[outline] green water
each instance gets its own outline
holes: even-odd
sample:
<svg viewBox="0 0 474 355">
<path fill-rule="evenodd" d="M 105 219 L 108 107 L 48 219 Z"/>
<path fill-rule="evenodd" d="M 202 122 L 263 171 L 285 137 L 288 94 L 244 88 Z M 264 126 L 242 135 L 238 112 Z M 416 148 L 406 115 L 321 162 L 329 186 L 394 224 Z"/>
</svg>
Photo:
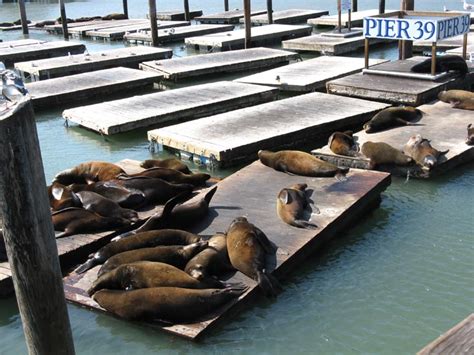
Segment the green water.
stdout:
<svg viewBox="0 0 474 355">
<path fill-rule="evenodd" d="M 415 352 L 472 312 L 474 308 L 474 240 L 473 236 L 474 164 L 468 164 L 438 178 L 426 181 L 394 179 L 390 188 L 384 193 L 381 206 L 305 262 L 283 282 L 284 290 L 276 300 L 260 300 L 198 345 L 140 326 L 69 305 L 69 310 L 77 354 L 113 354 L 191 353 L 344 354 L 370 353 L 398 354 Z M 144 131 L 103 138 L 96 134 L 77 127 L 64 128 L 60 110 L 37 113 L 38 128 L 47 181 L 58 171 L 84 161 L 95 159 L 116 161 L 127 158 L 140 160 L 151 157 Z M 15 299 L 0 300 L 0 354 L 18 354 L 27 353 Z M 120 12 L 121 0 L 71 2 L 67 3 L 68 17 L 75 17 Z M 42 4 L 27 3 L 27 11 L 32 19 L 57 18 L 57 4 Z M 327 1 L 302 1 L 282 2 L 274 0 L 274 8 L 328 8 Z M 440 10 L 445 5 L 451 9 L 461 9 L 462 1 L 417 1 L 417 9 Z M 191 1 L 191 8 L 201 8 L 207 13 L 222 11 L 223 1 Z M 0 4 L 0 21 L 18 19 L 16 4 Z M 144 17 L 147 1 L 128 1 L 131 17 Z M 392 46 L 371 51 L 374 57 L 394 58 L 396 51 Z M 90 51 L 110 48 L 111 44 L 84 40 Z M 156 2 L 161 10 L 178 9 L 181 1 Z M 9 40 L 23 38 L 19 32 L 0 33 L 0 39 Z M 377 1 L 358 1 L 361 9 L 377 6 Z M 29 37 L 46 39 L 61 38 L 36 32 Z M 176 55 L 190 55 L 179 44 L 173 47 Z M 253 8 L 263 8 L 266 1 L 252 1 Z M 387 8 L 397 8 L 399 1 L 387 1 Z M 241 7 L 241 1 L 230 1 L 230 8 Z M 215 175 L 226 176 L 229 171 L 216 171 Z"/>
</svg>

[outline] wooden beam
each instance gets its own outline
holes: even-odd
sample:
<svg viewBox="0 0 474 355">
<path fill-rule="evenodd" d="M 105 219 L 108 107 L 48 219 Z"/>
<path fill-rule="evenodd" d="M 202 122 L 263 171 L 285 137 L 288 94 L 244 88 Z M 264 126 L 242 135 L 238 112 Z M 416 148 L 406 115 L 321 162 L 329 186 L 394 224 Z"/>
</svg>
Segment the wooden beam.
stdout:
<svg viewBox="0 0 474 355">
<path fill-rule="evenodd" d="M 7 253 L 10 264 L 16 296 L 23 325 L 27 347 L 30 354 L 74 354 L 74 347 L 66 305 L 55 237 L 52 223 L 43 167 L 36 127 L 35 117 L 30 99 L 25 99 L 0 118 L 0 163 L 2 167 L 0 171 L 0 213 L 3 217 L 3 231 Z"/>
<path fill-rule="evenodd" d="M 385 0 L 379 0 L 379 14 L 381 14 L 385 13 Z"/>
<path fill-rule="evenodd" d="M 432 55 L 431 61 L 432 59 L 431 66 L 431 75 L 433 75 L 433 77 L 436 73 L 436 42 L 432 42 L 432 50 L 431 57 Z"/>
<path fill-rule="evenodd" d="M 462 54 L 462 56 L 465 60 L 469 59 L 467 57 L 467 47 L 468 37 L 468 33 L 465 33 L 463 36 Z"/>
<path fill-rule="evenodd" d="M 250 20 L 251 14 L 251 5 L 250 0 L 244 0 L 244 17 L 245 23 L 244 21 L 245 31 L 245 49 L 250 48 L 251 46 L 251 18 Z"/>
<path fill-rule="evenodd" d="M 185 21 L 189 21 L 191 20 L 190 13 L 189 4 L 189 0 L 184 0 L 184 9 Z"/>
<path fill-rule="evenodd" d="M 267 0 L 267 10 L 268 22 L 269 24 L 273 24 L 273 9 L 272 0 Z"/>
<path fill-rule="evenodd" d="M 26 10 L 24 0 L 19 0 L 19 4 L 20 16 L 22 27 L 23 34 L 28 34 L 29 32 L 28 28 Z"/>
<path fill-rule="evenodd" d="M 60 10 L 60 14 L 62 27 L 63 33 L 64 38 L 67 40 L 69 39 L 68 29 L 67 18 L 66 13 L 64 0 L 59 0 Z"/>
<path fill-rule="evenodd" d="M 369 38 L 365 38 L 364 41 L 364 54 L 365 66 L 364 64 L 365 69 L 368 69 L 369 67 Z"/>
<path fill-rule="evenodd" d="M 129 17 L 128 12 L 128 0 L 123 0 L 123 12 L 127 19 Z"/>
<path fill-rule="evenodd" d="M 149 5 L 149 13 L 151 30 L 151 34 L 152 40 L 151 45 L 155 47 L 159 46 L 158 45 L 158 30 L 157 21 L 156 4 L 156 0 L 150 0 L 148 1 Z"/>
</svg>

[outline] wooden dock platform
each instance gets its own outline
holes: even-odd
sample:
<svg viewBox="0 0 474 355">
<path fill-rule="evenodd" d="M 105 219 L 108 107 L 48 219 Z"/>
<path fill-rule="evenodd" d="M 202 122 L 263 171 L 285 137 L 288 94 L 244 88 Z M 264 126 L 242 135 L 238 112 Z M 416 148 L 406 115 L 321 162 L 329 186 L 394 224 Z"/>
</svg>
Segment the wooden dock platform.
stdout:
<svg viewBox="0 0 474 355">
<path fill-rule="evenodd" d="M 90 24 L 84 23 L 83 25 L 68 27 L 68 31 L 70 36 L 75 37 L 81 37 L 85 35 L 87 31 L 92 31 L 102 29 L 132 25 L 149 25 L 149 21 L 145 19 L 128 19 L 126 20 L 100 21 L 94 21 Z"/>
<path fill-rule="evenodd" d="M 157 12 L 157 18 L 158 20 L 171 21 L 184 21 L 185 19 L 185 14 L 183 11 L 177 10 L 173 10 L 175 11 L 163 11 Z M 193 19 L 204 14 L 202 10 L 191 10 L 189 11 L 190 19 Z"/>
<path fill-rule="evenodd" d="M 474 351 L 474 312 L 465 319 L 418 352 L 417 355 L 427 355 L 450 354 L 472 354 Z"/>
<path fill-rule="evenodd" d="M 351 21 L 352 27 L 362 26 L 364 17 L 379 15 L 378 9 L 370 9 L 351 13 Z M 307 23 L 314 26 L 331 26 L 336 27 L 338 24 L 338 15 L 331 15 L 327 16 L 322 16 L 317 18 L 309 19 Z M 341 17 L 342 27 L 348 27 L 348 13 L 343 13 Z M 388 16 L 392 13 L 394 14 L 399 12 L 396 10 L 386 10 L 384 15 Z"/>
<path fill-rule="evenodd" d="M 238 24 L 240 19 L 244 17 L 244 10 L 232 10 L 226 12 L 220 13 L 201 16 L 195 18 L 195 20 L 202 23 L 213 24 Z M 267 12 L 264 10 L 251 10 L 251 16 L 264 14 Z"/>
<path fill-rule="evenodd" d="M 240 108 L 269 101 L 274 99 L 278 91 L 273 88 L 247 84 L 221 81 L 217 82 L 187 87 L 117 100 L 66 110 L 62 113 L 65 119 L 102 134 L 110 135 L 145 127 L 167 125 Z"/>
<path fill-rule="evenodd" d="M 421 105 L 419 108 L 424 114 L 418 125 L 399 127 L 380 132 L 368 134 L 361 130 L 354 135 L 358 137 L 358 142 L 360 146 L 367 141 L 388 143 L 395 148 L 402 150 L 410 137 L 416 134 L 421 134 L 423 138 L 429 139 L 434 147 L 440 151 L 449 150 L 443 162 L 427 173 L 417 166 L 400 167 L 396 166 L 380 166 L 378 170 L 386 171 L 399 176 L 407 176 L 408 170 L 410 171 L 410 176 L 424 178 L 435 176 L 452 169 L 458 165 L 474 160 L 474 146 L 469 146 L 464 143 L 467 136 L 467 125 L 473 122 L 472 111 L 453 108 L 448 104 L 439 101 L 434 104 Z M 364 169 L 369 169 L 369 161 L 365 158 L 357 158 L 335 155 L 327 145 L 320 149 L 312 150 L 313 154 L 322 159 L 335 163 L 340 166 L 346 166 Z"/>
<path fill-rule="evenodd" d="M 463 78 L 456 73 L 450 73 L 436 81 L 413 78 L 390 76 L 375 74 L 364 74 L 358 73 L 328 82 L 327 87 L 328 93 L 392 103 L 393 104 L 405 104 L 415 106 L 427 103 L 435 99 L 440 91 L 452 89 L 465 89 L 470 90 L 473 80 L 473 73 L 467 75 Z M 410 67 L 419 62 L 426 59 L 422 57 L 415 57 L 404 60 L 388 62 L 376 65 L 371 68 L 371 73 L 378 69 L 385 72 L 393 72 L 406 73 L 410 72 Z"/>
<path fill-rule="evenodd" d="M 99 52 L 90 53 L 89 55 L 80 54 L 80 55 L 69 56 L 33 61 L 16 63 L 15 68 L 25 77 L 30 76 L 33 81 L 47 79 L 92 71 L 121 66 L 133 68 L 138 68 L 139 63 L 150 60 L 157 60 L 172 57 L 172 50 L 168 48 L 159 48 L 144 46 L 137 46 L 135 47 L 128 47 Z"/>
<path fill-rule="evenodd" d="M 463 35 L 454 37 L 438 41 L 436 45 L 438 51 L 446 51 L 457 48 L 462 47 L 463 43 Z M 427 52 L 431 53 L 432 43 L 429 41 L 414 41 L 413 46 L 413 52 L 418 53 Z M 467 44 L 470 46 L 474 46 L 474 33 L 470 32 L 468 36 Z"/>
<path fill-rule="evenodd" d="M 47 42 L 46 41 L 33 39 L 22 39 L 20 40 L 16 40 L 0 42 L 0 49 L 6 48 L 10 48 L 19 47 L 27 45 L 35 45 L 43 43 Z"/>
<path fill-rule="evenodd" d="M 55 41 L 53 42 L 48 42 L 10 47 L 2 47 L 0 53 L 0 61 L 4 62 L 7 66 L 13 65 L 14 63 L 33 60 L 37 60 L 68 55 L 68 53 L 75 54 L 83 53 L 86 49 L 85 44 L 65 41 Z"/>
<path fill-rule="evenodd" d="M 290 60 L 294 60 L 298 58 L 297 54 L 291 52 L 261 47 L 255 48 L 225 52 L 220 52 L 158 61 L 146 62 L 140 64 L 140 69 L 148 71 L 154 71 L 164 75 L 166 80 L 179 80 L 185 78 L 200 76 L 252 70 L 272 67 L 289 63 Z"/>
<path fill-rule="evenodd" d="M 158 40 L 160 43 L 164 43 L 182 41 L 188 37 L 205 35 L 214 33 L 232 31 L 234 27 L 233 25 L 200 24 L 190 26 L 173 28 L 173 30 L 166 29 L 158 30 Z M 140 32 L 131 33 L 124 35 L 124 40 L 133 43 L 141 43 L 150 44 L 152 40 L 150 31 L 138 31 Z"/>
<path fill-rule="evenodd" d="M 462 47 L 458 47 L 456 48 L 447 50 L 446 53 L 449 54 L 458 55 L 462 56 L 463 49 Z M 470 54 L 474 60 L 474 43 L 472 44 L 467 46 L 467 47 L 468 59 Z"/>
<path fill-rule="evenodd" d="M 129 95 L 135 91 L 153 87 L 153 85 L 161 80 L 164 76 L 154 72 L 145 72 L 141 70 L 118 67 L 52 79 L 29 83 L 25 84 L 30 94 L 35 110 L 46 108 L 58 107 L 75 103 L 83 103 L 88 100 L 106 100 L 112 95 L 122 93 Z"/>
<path fill-rule="evenodd" d="M 145 22 L 147 23 L 123 26 L 108 28 L 103 28 L 95 30 L 90 30 L 85 32 L 84 36 L 93 38 L 94 39 L 117 40 L 122 40 L 126 33 L 136 33 L 142 31 L 146 31 L 150 30 L 150 26 L 149 22 Z M 158 22 L 159 35 L 163 35 L 171 30 L 174 31 L 178 31 L 183 27 L 189 27 L 189 22 L 183 21 L 164 21 L 162 22 Z"/>
<path fill-rule="evenodd" d="M 265 85 L 279 88 L 282 91 L 302 92 L 319 91 L 326 91 L 326 83 L 331 80 L 362 71 L 364 67 L 364 59 L 360 58 L 329 56 L 322 56 L 316 58 L 310 59 L 247 76 L 235 80 L 235 81 L 254 84 Z M 370 61 L 371 65 L 377 64 L 387 61 L 385 60 L 374 59 Z"/>
<path fill-rule="evenodd" d="M 325 10 L 294 9 L 287 9 L 289 10 L 275 11 L 273 13 L 273 23 L 278 24 L 290 24 L 305 23 L 309 19 L 318 17 L 329 14 L 329 11 Z M 268 17 L 266 13 L 262 15 L 251 16 L 251 21 L 252 25 L 264 25 L 268 24 Z M 244 23 L 244 19 L 242 17 L 239 21 L 240 23 Z"/>
<path fill-rule="evenodd" d="M 280 279 L 289 277 L 289 273 L 301 266 L 304 260 L 321 247 L 327 241 L 343 234 L 351 227 L 355 225 L 362 216 L 379 205 L 381 193 L 390 185 L 390 176 L 386 173 L 352 170 L 348 175 L 348 180 L 342 183 L 333 178 L 312 178 L 297 176 L 290 176 L 267 167 L 257 161 L 221 181 L 211 203 L 212 214 L 192 231 L 206 235 L 210 235 L 216 232 L 226 230 L 235 217 L 246 216 L 250 222 L 258 226 L 279 249 L 276 254 L 276 265 L 274 270 L 268 270 Z M 199 323 L 167 325 L 142 322 L 140 324 L 191 340 L 196 341 L 230 321 L 232 317 L 250 307 L 255 299 L 261 296 L 261 292 L 255 281 L 238 272 L 227 282 L 242 282 L 249 287 L 248 291 L 238 299 L 233 301 L 217 310 L 213 318 Z M 306 183 L 313 192 L 315 203 L 322 213 L 313 218 L 319 228 L 315 230 L 301 229 L 290 226 L 281 221 L 275 212 L 276 196 L 281 189 L 296 183 Z M 64 279 L 66 298 L 73 303 L 100 312 L 106 312 L 87 295 L 86 291 L 95 279 L 98 266 L 81 275 L 71 274 Z"/>
<path fill-rule="evenodd" d="M 91 25 L 102 24 L 110 22 L 111 21 L 106 21 L 99 19 L 94 20 L 81 22 L 75 22 L 69 23 L 67 24 L 68 28 L 68 32 L 72 29 L 76 27 L 88 26 Z M 42 29 L 52 34 L 62 34 L 62 24 L 56 23 L 58 24 L 48 25 L 44 26 Z M 116 21 L 122 21 L 120 20 L 113 20 Z"/>
<path fill-rule="evenodd" d="M 251 31 L 252 41 L 252 46 L 257 46 L 274 43 L 279 43 L 284 40 L 292 38 L 296 38 L 310 35 L 312 30 L 311 26 L 301 25 L 291 25 L 274 24 L 270 25 L 253 27 Z M 244 48 L 245 40 L 245 29 L 233 31 L 187 38 L 185 40 L 186 45 L 193 46 L 198 49 L 202 47 L 209 49 L 219 49 L 223 51 L 227 50 Z"/>
<path fill-rule="evenodd" d="M 256 159 L 258 150 L 263 149 L 276 150 L 286 148 L 300 147 L 310 143 L 317 147 L 318 141 L 322 146 L 333 131 L 359 127 L 377 112 L 389 106 L 388 105 L 370 101 L 348 98 L 320 93 L 310 93 L 303 95 L 276 101 L 204 118 L 187 123 L 183 123 L 154 130 L 148 132 L 148 139 L 164 146 L 213 160 L 222 167 L 250 161 Z"/>
</svg>

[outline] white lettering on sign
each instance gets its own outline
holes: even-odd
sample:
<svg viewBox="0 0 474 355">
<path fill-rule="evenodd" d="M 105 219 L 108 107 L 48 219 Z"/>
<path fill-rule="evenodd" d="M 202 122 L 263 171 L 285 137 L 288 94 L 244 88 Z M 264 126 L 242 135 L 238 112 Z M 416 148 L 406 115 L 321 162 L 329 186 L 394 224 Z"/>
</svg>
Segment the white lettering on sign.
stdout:
<svg viewBox="0 0 474 355">
<path fill-rule="evenodd" d="M 346 11 L 351 10 L 351 2 L 353 1 L 349 0 L 341 0 L 341 3 L 342 11 Z"/>
<path fill-rule="evenodd" d="M 441 18 L 438 20 L 423 20 L 422 18 L 416 19 L 408 19 L 386 18 L 368 17 L 364 18 L 364 36 L 367 38 L 378 38 L 404 40 L 428 40 L 434 42 L 441 39 L 458 36 L 469 32 L 470 22 L 470 17 L 468 13 L 464 15 L 448 18 Z"/>
</svg>

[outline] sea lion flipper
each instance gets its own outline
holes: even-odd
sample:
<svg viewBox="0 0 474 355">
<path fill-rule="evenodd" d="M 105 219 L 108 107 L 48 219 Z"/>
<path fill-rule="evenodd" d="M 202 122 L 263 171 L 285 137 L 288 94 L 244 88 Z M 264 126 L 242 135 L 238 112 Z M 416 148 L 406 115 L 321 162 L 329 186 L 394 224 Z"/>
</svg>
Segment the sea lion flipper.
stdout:
<svg viewBox="0 0 474 355">
<path fill-rule="evenodd" d="M 258 241 L 264 250 L 267 254 L 274 254 L 278 248 L 273 242 L 268 239 L 268 238 L 259 228 L 255 227 L 255 236 Z"/>
<path fill-rule="evenodd" d="M 91 269 L 98 264 L 98 260 L 95 258 L 91 258 L 86 261 L 86 262 L 82 264 L 74 270 L 76 273 L 81 274 Z"/>
<path fill-rule="evenodd" d="M 278 293 L 279 290 L 282 290 L 282 287 L 278 280 L 272 275 L 266 272 L 265 268 L 261 273 L 260 270 L 257 274 L 257 281 L 264 293 L 266 297 L 276 297 Z"/>
<path fill-rule="evenodd" d="M 317 229 L 318 227 L 318 226 L 310 222 L 303 220 L 294 220 L 294 225 L 300 228 L 309 229 Z"/>
<path fill-rule="evenodd" d="M 395 122 L 397 122 L 401 125 L 411 125 L 411 123 L 404 119 L 399 117 L 397 117 L 396 119 L 395 117 Z"/>
</svg>

